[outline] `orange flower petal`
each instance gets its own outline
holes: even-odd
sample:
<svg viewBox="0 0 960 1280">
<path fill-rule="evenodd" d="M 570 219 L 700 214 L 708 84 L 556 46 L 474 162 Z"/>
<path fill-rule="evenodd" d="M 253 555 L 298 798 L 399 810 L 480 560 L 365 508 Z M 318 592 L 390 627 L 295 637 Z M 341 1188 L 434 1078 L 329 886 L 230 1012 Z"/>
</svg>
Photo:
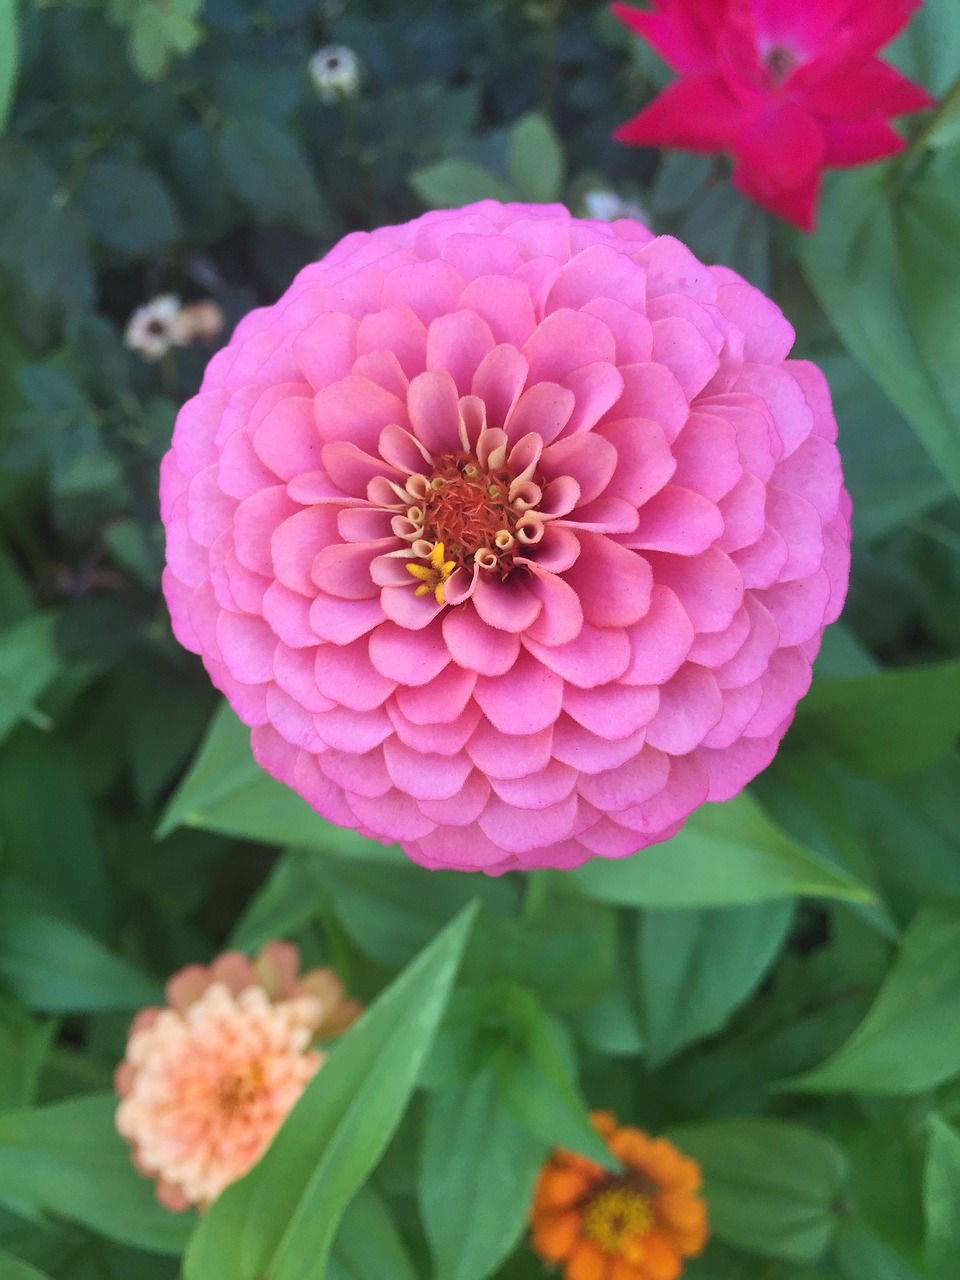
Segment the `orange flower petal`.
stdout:
<svg viewBox="0 0 960 1280">
<path fill-rule="evenodd" d="M 609 1280 L 646 1280 L 646 1273 L 640 1265 L 631 1262 L 621 1255 L 617 1255 L 612 1260 L 610 1266 L 610 1275 Z"/>
<path fill-rule="evenodd" d="M 536 1218 L 533 1225 L 533 1248 L 546 1260 L 552 1262 L 560 1262 L 569 1255 L 578 1241 L 583 1216 L 577 1212 L 566 1212 L 557 1214 L 545 1214 Z"/>
<path fill-rule="evenodd" d="M 644 1237 L 645 1250 L 643 1264 L 650 1280 L 677 1280 L 682 1271 L 682 1262 L 677 1252 L 659 1231 L 653 1230 Z"/>
<path fill-rule="evenodd" d="M 565 1273 L 567 1280 L 609 1280 L 610 1269 L 608 1256 L 590 1240 L 581 1240 L 576 1246 L 568 1261 Z"/>
<path fill-rule="evenodd" d="M 659 1224 L 669 1230 L 686 1231 L 704 1226 L 706 1215 L 706 1207 L 702 1199 L 688 1193 L 671 1190 L 662 1192 L 655 1198 L 654 1207 Z"/>
<path fill-rule="evenodd" d="M 546 1209 L 561 1209 L 569 1207 L 585 1196 L 595 1181 L 583 1171 L 572 1168 L 548 1168 L 536 1188 L 536 1203 Z"/>
<path fill-rule="evenodd" d="M 594 1127 L 606 1141 L 617 1131 L 617 1120 L 615 1116 L 612 1112 L 598 1110 L 591 1113 L 590 1118 Z"/>
</svg>

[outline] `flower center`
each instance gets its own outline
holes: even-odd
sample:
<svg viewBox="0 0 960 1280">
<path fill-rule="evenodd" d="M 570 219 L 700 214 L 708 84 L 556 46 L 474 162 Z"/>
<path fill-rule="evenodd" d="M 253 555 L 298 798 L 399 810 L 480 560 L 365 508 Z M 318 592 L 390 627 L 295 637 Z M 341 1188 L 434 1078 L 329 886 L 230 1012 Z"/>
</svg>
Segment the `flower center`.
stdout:
<svg viewBox="0 0 960 1280">
<path fill-rule="evenodd" d="M 253 1062 L 242 1072 L 237 1072 L 224 1076 L 217 1086 L 216 1101 L 223 1116 L 228 1118 L 234 1116 L 248 1108 L 263 1087 L 265 1079 L 261 1064 Z"/>
<path fill-rule="evenodd" d="M 619 1184 L 608 1187 L 591 1199 L 585 1210 L 583 1224 L 583 1232 L 595 1241 L 606 1253 L 617 1253 L 625 1236 L 644 1235 L 654 1224 L 654 1216 L 650 1197 L 629 1185 Z"/>
<path fill-rule="evenodd" d="M 798 59 L 792 50 L 782 45 L 774 45 L 763 55 L 763 62 L 769 74 L 773 86 L 778 87 L 786 80 L 798 64 Z"/>
<path fill-rule="evenodd" d="M 422 536 L 432 542 L 442 543 L 447 557 L 463 568 L 471 566 L 477 557 L 482 568 L 508 570 L 512 566 L 516 526 L 527 505 L 523 503 L 516 504 L 510 500 L 511 478 L 505 469 L 484 469 L 471 454 L 462 453 L 443 455 L 437 459 L 421 504 Z"/>
</svg>

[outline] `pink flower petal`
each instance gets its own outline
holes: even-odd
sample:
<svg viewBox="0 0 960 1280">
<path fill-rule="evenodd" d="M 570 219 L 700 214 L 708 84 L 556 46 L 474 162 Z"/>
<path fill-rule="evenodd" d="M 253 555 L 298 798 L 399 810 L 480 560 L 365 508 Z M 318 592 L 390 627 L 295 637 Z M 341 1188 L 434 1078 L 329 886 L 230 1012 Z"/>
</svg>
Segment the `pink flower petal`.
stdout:
<svg viewBox="0 0 960 1280">
<path fill-rule="evenodd" d="M 724 531 L 724 523 L 716 504 L 694 491 L 671 483 L 655 495 L 640 509 L 638 528 L 623 537 L 623 546 L 645 550 L 662 551 L 685 556 L 695 556 L 705 551 L 719 539 Z"/>
<path fill-rule="evenodd" d="M 423 631 L 412 633 L 388 621 L 381 624 L 369 637 L 369 652 L 372 663 L 383 676 L 399 684 L 417 687 L 426 684 L 437 677 L 450 662 L 451 656 L 439 626 L 435 623 Z"/>
<path fill-rule="evenodd" d="M 535 431 L 547 444 L 558 436 L 568 422 L 576 404 L 574 392 L 553 382 L 545 381 L 528 386 L 506 420 L 505 429 L 511 442 L 517 440 L 530 431 Z"/>
<path fill-rule="evenodd" d="M 541 810 L 520 810 L 504 802 L 497 796 L 492 795 L 478 820 L 478 825 L 490 839 L 507 852 L 523 853 L 536 848 L 549 845 L 568 836 L 575 824 L 577 812 L 577 796 L 572 794 L 565 799 Z"/>
<path fill-rule="evenodd" d="M 366 599 L 350 600 L 317 591 L 310 606 L 309 619 L 311 628 L 319 639 L 342 645 L 350 643 L 367 634 L 385 617 L 380 598 L 375 597 Z"/>
<path fill-rule="evenodd" d="M 393 733 L 393 727 L 389 717 L 382 706 L 371 711 L 361 712 L 342 706 L 338 706 L 330 710 L 314 714 L 315 727 L 323 740 L 330 748 L 356 754 L 362 754 L 371 751 Z"/>
<path fill-rule="evenodd" d="M 656 715 L 647 727 L 647 743 L 672 755 L 683 755 L 693 750 L 702 740 L 705 734 L 719 722 L 723 708 L 722 697 L 711 671 L 688 661 L 671 680 L 660 686 L 660 704 Z"/>
<path fill-rule="evenodd" d="M 478 725 L 467 745 L 466 749 L 477 769 L 493 778 L 519 778 L 546 767 L 551 757 L 552 729 L 549 725 L 540 731 L 527 734 L 503 734 L 484 718 Z"/>
<path fill-rule="evenodd" d="M 386 391 L 376 383 L 366 378 L 351 375 L 318 391 L 314 404 L 314 416 L 323 442 L 348 441 L 366 453 L 375 454 L 382 429 L 390 423 L 407 424 L 406 406 L 398 397 Z"/>
<path fill-rule="evenodd" d="M 460 791 L 472 769 L 472 762 L 464 754 L 442 755 L 413 750 L 402 743 L 396 736 L 385 741 L 383 751 L 387 769 L 395 786 L 417 800 L 435 800 L 450 799 Z"/>
<path fill-rule="evenodd" d="M 616 346 L 612 334 L 597 317 L 567 309 L 561 309 L 547 314 L 522 346 L 530 367 L 529 381 L 533 383 L 541 381 L 561 382 L 573 370 L 599 361 L 613 363 L 616 353 Z"/>
<path fill-rule="evenodd" d="M 452 375 L 460 395 L 468 394 L 471 390 L 474 376 L 483 359 L 495 348 L 496 342 L 488 324 L 477 314 L 466 309 L 439 316 L 429 326 L 427 344 L 427 369 L 442 370 Z"/>
<path fill-rule="evenodd" d="M 476 278 L 464 289 L 458 306 L 476 313 L 488 324 L 497 343 L 508 343 L 520 349 L 537 324 L 529 291 L 521 280 L 502 276 L 490 275 Z"/>
<path fill-rule="evenodd" d="M 623 682 L 636 685 L 660 685 L 671 678 L 688 656 L 695 638 L 694 628 L 676 593 L 660 582 L 652 587 L 650 607 L 645 617 L 628 629 L 631 652 L 630 663 L 621 678 Z"/>
<path fill-rule="evenodd" d="M 311 570 L 312 581 L 325 592 L 346 599 L 361 600 L 379 597 L 381 591 L 371 576 L 371 563 L 379 555 L 395 546 L 395 539 L 391 537 L 372 542 L 362 543 L 332 543 L 322 548 L 315 557 Z"/>
<path fill-rule="evenodd" d="M 506 424 L 524 389 L 528 371 L 527 361 L 515 347 L 502 343 L 486 355 L 476 370 L 470 390 L 485 403 L 488 423 L 491 427 L 506 429 Z"/>
<path fill-rule="evenodd" d="M 367 314 L 360 320 L 356 337 L 356 349 L 358 355 L 384 350 L 392 352 L 397 358 L 406 376 L 411 379 L 424 370 L 426 366 L 425 360 L 427 328 L 407 305 L 400 304 L 394 307 Z"/>
<path fill-rule="evenodd" d="M 615 815 L 620 811 L 643 803 L 659 792 L 666 785 L 670 771 L 669 756 L 647 745 L 620 765 L 602 773 L 582 776 L 579 785 L 580 794 L 601 811 Z"/>
<path fill-rule="evenodd" d="M 564 713 L 558 719 L 553 728 L 552 753 L 554 758 L 578 770 L 584 775 L 592 775 L 616 768 L 632 758 L 642 749 L 645 739 L 645 729 L 623 739 L 611 740 L 590 732 Z"/>
<path fill-rule="evenodd" d="M 349 375 L 357 350 L 358 320 L 345 314 L 333 312 L 312 316 L 310 324 L 294 340 L 294 352 L 297 364 L 312 387 L 317 391 Z"/>
<path fill-rule="evenodd" d="M 403 715 L 414 724 L 426 726 L 446 724 L 457 719 L 463 712 L 471 696 L 476 683 L 476 673 L 459 667 L 452 663 L 443 669 L 435 679 L 426 685 L 417 687 L 399 686 L 396 692 L 396 702 Z"/>
<path fill-rule="evenodd" d="M 456 795 L 446 800 L 420 800 L 420 810 L 431 820 L 443 826 L 456 828 L 473 825 L 484 808 L 491 793 L 491 784 L 480 772 L 474 769 Z M 484 836 L 483 844 L 489 843 Z"/>
<path fill-rule="evenodd" d="M 575 769 L 552 759 L 545 768 L 516 779 L 491 779 L 491 786 L 496 795 L 507 804 L 526 810 L 534 810 L 546 808 L 565 799 L 576 787 L 579 775 Z"/>
<path fill-rule="evenodd" d="M 477 672 L 491 676 L 503 675 L 511 669 L 520 653 L 520 641 L 517 634 L 492 627 L 482 620 L 470 603 L 445 612 L 442 622 L 444 639 L 454 663 L 468 672 Z"/>
<path fill-rule="evenodd" d="M 594 689 L 586 690 L 568 683 L 564 689 L 563 710 L 580 724 L 598 736 L 614 741 L 634 735 L 648 724 L 658 710 L 659 697 L 656 687 L 629 686 L 617 683 L 611 683 Z"/>
<path fill-rule="evenodd" d="M 526 631 L 540 613 L 542 606 L 538 597 L 527 587 L 522 578 L 515 574 L 503 581 L 480 574 L 472 598 L 477 613 L 482 621 L 499 630 L 518 633 Z"/>
<path fill-rule="evenodd" d="M 560 712 L 563 694 L 563 679 L 525 652 L 521 653 L 508 673 L 495 677 L 480 674 L 474 690 L 473 697 L 494 726 L 503 733 L 513 735 L 533 735 L 553 724 Z"/>
<path fill-rule="evenodd" d="M 523 643 L 528 652 L 546 669 L 581 688 L 591 689 L 619 678 L 626 670 L 630 661 L 630 644 L 626 634 L 621 628 L 600 628 L 585 622 L 577 638 L 560 645 L 549 647 L 539 643 L 528 636 L 523 636 Z"/>
<path fill-rule="evenodd" d="M 743 580 L 739 571 L 728 556 L 714 547 L 695 558 L 650 553 L 649 557 L 656 582 L 671 587 L 697 631 L 718 631 L 726 628 L 741 605 L 744 591 Z"/>
<path fill-rule="evenodd" d="M 439 369 L 425 372 L 414 379 L 409 385 L 407 402 L 411 430 L 432 455 L 455 452 L 462 447 L 458 436 L 459 406 L 459 394 L 456 382 L 448 372 Z"/>
<path fill-rule="evenodd" d="M 368 653 L 368 640 L 363 637 L 347 645 L 323 644 L 316 649 L 315 674 L 318 690 L 338 704 L 355 711 L 370 711 L 380 706 L 398 685 L 396 681 L 385 676 L 373 666 Z"/>
</svg>

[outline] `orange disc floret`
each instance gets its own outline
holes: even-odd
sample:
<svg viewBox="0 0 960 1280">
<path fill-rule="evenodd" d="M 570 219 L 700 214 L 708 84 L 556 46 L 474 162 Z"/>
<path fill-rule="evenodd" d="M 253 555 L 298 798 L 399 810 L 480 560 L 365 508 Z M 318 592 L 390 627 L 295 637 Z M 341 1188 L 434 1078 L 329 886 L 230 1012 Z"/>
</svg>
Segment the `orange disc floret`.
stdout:
<svg viewBox="0 0 960 1280">
<path fill-rule="evenodd" d="M 563 1149 L 555 1150 L 538 1176 L 530 1218 L 532 1248 L 547 1262 L 562 1267 L 565 1280 L 676 1280 L 683 1271 L 684 1259 L 702 1252 L 708 1237 L 706 1205 L 699 1191 L 702 1180 L 699 1166 L 664 1138 L 653 1138 L 637 1128 L 619 1127 L 611 1112 L 594 1112 L 591 1120 L 613 1155 L 622 1163 L 623 1171 L 616 1174 L 585 1157 Z"/>
</svg>

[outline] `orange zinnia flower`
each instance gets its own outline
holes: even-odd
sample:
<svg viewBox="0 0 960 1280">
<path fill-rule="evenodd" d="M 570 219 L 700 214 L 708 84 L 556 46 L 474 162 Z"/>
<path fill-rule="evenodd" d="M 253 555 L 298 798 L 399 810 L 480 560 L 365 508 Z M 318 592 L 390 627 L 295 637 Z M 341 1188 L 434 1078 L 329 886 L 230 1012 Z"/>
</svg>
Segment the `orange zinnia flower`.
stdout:
<svg viewBox="0 0 960 1280">
<path fill-rule="evenodd" d="M 616 1175 L 590 1159 L 560 1148 L 554 1152 L 539 1175 L 531 1213 L 532 1248 L 547 1262 L 564 1265 L 565 1280 L 674 1280 L 682 1274 L 684 1258 L 702 1252 L 708 1236 L 705 1202 L 698 1193 L 702 1180 L 699 1165 L 663 1138 L 652 1138 L 639 1129 L 617 1126 L 616 1118 L 609 1112 L 594 1112 L 591 1120 L 614 1156 L 623 1164 L 624 1172 Z"/>
</svg>

